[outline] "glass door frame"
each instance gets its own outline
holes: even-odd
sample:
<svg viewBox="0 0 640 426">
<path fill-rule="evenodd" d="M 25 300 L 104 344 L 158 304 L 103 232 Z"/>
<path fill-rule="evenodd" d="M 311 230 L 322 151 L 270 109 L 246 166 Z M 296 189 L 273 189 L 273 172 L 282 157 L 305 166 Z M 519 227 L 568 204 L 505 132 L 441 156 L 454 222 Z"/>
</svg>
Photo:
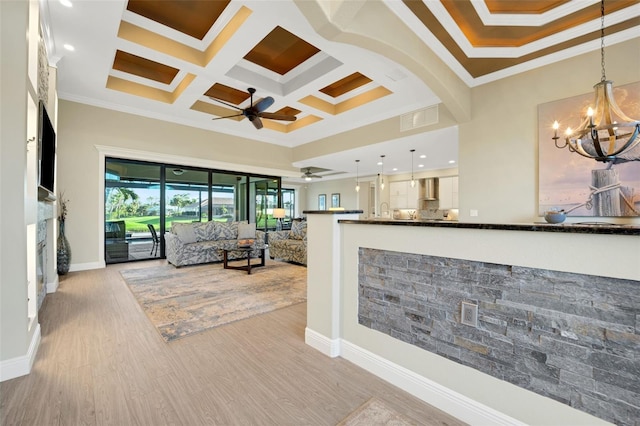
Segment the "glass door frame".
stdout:
<svg viewBox="0 0 640 426">
<path fill-rule="evenodd" d="M 245 185 L 244 194 L 238 194 L 233 198 L 244 197 L 244 206 L 236 198 L 235 203 L 234 221 L 242 220 L 255 221 L 255 215 L 250 214 L 257 209 L 250 187 L 253 179 L 269 180 L 276 183 L 276 207 L 282 207 L 282 177 L 227 170 L 215 169 L 203 167 L 183 165 L 119 157 L 106 155 L 104 159 L 104 174 L 102 178 L 105 190 L 107 186 L 107 165 L 110 161 L 121 162 L 159 167 L 159 192 L 159 223 L 158 235 L 160 239 L 159 248 L 159 258 L 166 258 L 166 250 L 163 236 L 166 231 L 166 205 L 167 201 L 166 197 L 167 175 L 168 170 L 177 168 L 189 170 L 207 172 L 208 200 L 207 213 L 208 221 L 213 219 L 214 174 L 232 175 L 238 177 L 238 187 Z M 107 201 L 103 193 L 103 230 L 107 221 L 106 210 Z M 138 259 L 130 259 L 123 262 L 137 261 Z M 149 260 L 155 258 L 139 259 L 139 260 Z M 106 260 L 106 247 L 105 249 L 105 262 Z M 244 207 L 242 212 L 240 207 Z"/>
</svg>

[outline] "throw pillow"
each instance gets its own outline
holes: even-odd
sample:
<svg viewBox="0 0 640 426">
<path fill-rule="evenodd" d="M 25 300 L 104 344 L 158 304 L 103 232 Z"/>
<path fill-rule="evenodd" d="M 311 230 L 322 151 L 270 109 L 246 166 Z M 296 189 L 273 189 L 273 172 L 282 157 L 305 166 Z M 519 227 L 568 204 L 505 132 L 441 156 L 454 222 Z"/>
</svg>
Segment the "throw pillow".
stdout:
<svg viewBox="0 0 640 426">
<path fill-rule="evenodd" d="M 256 224 L 254 223 L 241 223 L 239 224 L 238 225 L 238 239 L 255 239 L 256 235 Z"/>
<path fill-rule="evenodd" d="M 213 221 L 209 221 L 207 222 L 206 222 L 204 239 L 203 237 L 202 241 L 208 241 L 215 240 L 215 222 Z"/>
<path fill-rule="evenodd" d="M 207 239 L 206 231 L 208 222 L 196 222 L 191 226 L 193 226 L 193 230 L 196 237 L 196 241 L 200 242 L 201 241 L 206 241 Z"/>
<path fill-rule="evenodd" d="M 305 221 L 294 221 L 291 228 L 289 237 L 290 239 L 301 240 L 305 238 L 306 236 L 307 226 L 307 222 Z"/>
<path fill-rule="evenodd" d="M 246 223 L 246 221 L 241 222 L 215 222 L 215 230 L 216 240 L 229 240 L 233 239 L 233 240 L 237 239 L 238 231 L 238 223 Z"/>
<path fill-rule="evenodd" d="M 197 238 L 193 227 L 191 223 L 186 223 L 172 222 L 172 232 L 177 235 L 177 237 L 185 244 L 197 242 Z"/>
</svg>

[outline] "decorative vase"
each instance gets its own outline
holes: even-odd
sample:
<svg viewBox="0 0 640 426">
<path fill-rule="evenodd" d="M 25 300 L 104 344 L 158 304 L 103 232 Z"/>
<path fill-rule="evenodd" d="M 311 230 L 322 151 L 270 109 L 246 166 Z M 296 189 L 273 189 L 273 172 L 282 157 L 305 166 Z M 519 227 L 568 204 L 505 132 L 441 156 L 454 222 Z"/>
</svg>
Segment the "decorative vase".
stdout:
<svg viewBox="0 0 640 426">
<path fill-rule="evenodd" d="M 71 251 L 70 246 L 65 234 L 65 222 L 60 220 L 59 225 L 59 233 L 57 239 L 57 273 L 60 275 L 64 275 L 68 273 L 70 265 L 71 257 Z"/>
</svg>

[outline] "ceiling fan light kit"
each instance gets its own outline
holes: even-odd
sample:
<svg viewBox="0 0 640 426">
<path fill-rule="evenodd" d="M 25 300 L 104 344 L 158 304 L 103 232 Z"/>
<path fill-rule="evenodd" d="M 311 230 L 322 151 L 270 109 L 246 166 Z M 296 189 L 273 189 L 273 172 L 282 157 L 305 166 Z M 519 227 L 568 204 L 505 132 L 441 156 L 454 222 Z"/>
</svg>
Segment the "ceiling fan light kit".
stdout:
<svg viewBox="0 0 640 426">
<path fill-rule="evenodd" d="M 255 87 L 246 89 L 250 95 L 250 105 L 246 108 L 241 108 L 235 105 L 226 102 L 214 97 L 210 97 L 210 99 L 222 104 L 240 111 L 240 113 L 228 116 L 214 118 L 211 120 L 214 120 L 244 116 L 253 124 L 256 129 L 262 129 L 263 127 L 262 118 L 266 119 L 286 121 L 296 121 L 297 117 L 293 115 L 270 113 L 264 111 L 274 104 L 274 99 L 270 96 L 266 97 L 254 104 L 253 100 L 253 96 L 256 91 Z"/>
<path fill-rule="evenodd" d="M 311 168 L 310 167 L 302 169 L 303 173 L 301 177 L 302 178 L 307 182 L 312 180 L 313 179 L 318 179 L 322 178 L 322 176 L 314 174 L 311 172 Z"/>
</svg>

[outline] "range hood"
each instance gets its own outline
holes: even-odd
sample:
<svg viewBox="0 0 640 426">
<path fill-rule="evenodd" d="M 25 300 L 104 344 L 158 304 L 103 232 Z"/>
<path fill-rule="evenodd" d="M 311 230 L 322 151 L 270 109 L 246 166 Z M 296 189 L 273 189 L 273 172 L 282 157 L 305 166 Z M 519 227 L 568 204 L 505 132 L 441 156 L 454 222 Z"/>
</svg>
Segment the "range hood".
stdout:
<svg viewBox="0 0 640 426">
<path fill-rule="evenodd" d="M 419 200 L 437 200 L 439 193 L 439 182 L 438 178 L 424 178 L 418 180 L 419 186 Z"/>
</svg>

